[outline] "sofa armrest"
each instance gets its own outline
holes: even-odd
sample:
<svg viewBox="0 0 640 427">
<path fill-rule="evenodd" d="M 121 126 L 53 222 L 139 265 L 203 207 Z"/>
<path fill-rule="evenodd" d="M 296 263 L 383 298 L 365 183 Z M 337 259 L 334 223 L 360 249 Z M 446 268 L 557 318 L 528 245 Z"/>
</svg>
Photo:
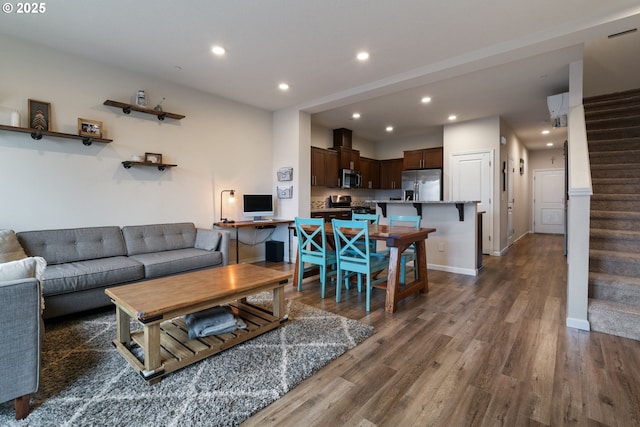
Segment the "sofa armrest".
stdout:
<svg viewBox="0 0 640 427">
<path fill-rule="evenodd" d="M 223 260 L 223 265 L 229 265 L 230 232 L 226 230 L 216 230 L 197 228 L 194 248 L 212 251 L 217 251 L 221 252 Z"/>
<path fill-rule="evenodd" d="M 22 396 L 33 393 L 37 390 L 39 382 L 41 331 L 42 324 L 40 313 L 41 294 L 39 281 L 34 278 L 0 282 L 0 299 L 2 306 L 0 313 L 0 370 L 0 403 Z"/>
</svg>

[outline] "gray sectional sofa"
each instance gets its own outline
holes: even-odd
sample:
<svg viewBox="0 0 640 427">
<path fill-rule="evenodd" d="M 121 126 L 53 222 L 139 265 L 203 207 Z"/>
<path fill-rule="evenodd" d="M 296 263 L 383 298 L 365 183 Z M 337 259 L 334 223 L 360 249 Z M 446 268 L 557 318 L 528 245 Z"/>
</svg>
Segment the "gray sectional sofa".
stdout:
<svg viewBox="0 0 640 427">
<path fill-rule="evenodd" d="M 174 223 L 118 227 L 114 226 L 18 232 L 17 237 L 27 255 L 43 257 L 47 262 L 42 288 L 45 304 L 43 318 L 55 317 L 112 304 L 103 291 L 108 287 L 200 269 L 227 265 L 229 258 L 229 231 L 196 228 L 193 223 Z"/>
</svg>

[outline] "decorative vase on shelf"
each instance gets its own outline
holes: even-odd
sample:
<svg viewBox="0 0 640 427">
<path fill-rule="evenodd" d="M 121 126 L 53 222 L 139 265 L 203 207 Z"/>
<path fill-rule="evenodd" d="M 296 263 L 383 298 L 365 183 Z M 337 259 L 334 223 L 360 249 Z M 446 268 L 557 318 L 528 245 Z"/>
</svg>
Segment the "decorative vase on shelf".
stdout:
<svg viewBox="0 0 640 427">
<path fill-rule="evenodd" d="M 138 90 L 136 96 L 135 101 L 136 105 L 141 107 L 145 107 L 148 105 L 148 101 L 144 90 Z"/>
<path fill-rule="evenodd" d="M 11 126 L 20 127 L 20 115 L 18 111 L 13 111 L 10 116 L 10 122 Z"/>
</svg>

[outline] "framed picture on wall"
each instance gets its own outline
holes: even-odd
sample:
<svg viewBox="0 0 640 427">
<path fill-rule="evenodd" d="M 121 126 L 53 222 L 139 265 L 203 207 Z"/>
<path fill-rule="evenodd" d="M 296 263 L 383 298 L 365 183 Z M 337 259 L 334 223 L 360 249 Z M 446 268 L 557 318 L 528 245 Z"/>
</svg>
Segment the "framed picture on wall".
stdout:
<svg viewBox="0 0 640 427">
<path fill-rule="evenodd" d="M 47 131 L 51 130 L 50 125 L 51 107 L 50 103 L 46 102 L 29 99 L 28 102 L 28 127 L 31 128 L 43 131 Z"/>
<path fill-rule="evenodd" d="M 100 138 L 102 137 L 103 123 L 100 121 L 91 120 L 80 118 L 78 118 L 78 135 L 84 136 Z"/>
<path fill-rule="evenodd" d="M 158 164 L 162 163 L 162 154 L 156 153 L 145 153 L 145 156 L 144 161 L 148 163 L 151 163 Z"/>
</svg>

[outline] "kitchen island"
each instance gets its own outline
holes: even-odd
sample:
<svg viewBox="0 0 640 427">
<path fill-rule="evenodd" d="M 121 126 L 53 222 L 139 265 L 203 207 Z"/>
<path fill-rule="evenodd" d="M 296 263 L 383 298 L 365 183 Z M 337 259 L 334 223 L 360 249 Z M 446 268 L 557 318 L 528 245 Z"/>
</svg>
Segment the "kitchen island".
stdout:
<svg viewBox="0 0 640 427">
<path fill-rule="evenodd" d="M 431 234 L 427 240 L 427 250 L 428 268 L 450 272 L 475 276 L 481 267 L 478 254 L 482 252 L 482 240 L 478 233 L 481 228 L 481 217 L 477 209 L 478 201 L 413 201 L 391 200 L 369 200 L 365 202 L 376 205 L 376 211 L 380 216 L 380 224 L 388 224 L 388 215 L 422 215 L 421 227 L 428 228 L 434 228 L 438 231 Z"/>
</svg>

